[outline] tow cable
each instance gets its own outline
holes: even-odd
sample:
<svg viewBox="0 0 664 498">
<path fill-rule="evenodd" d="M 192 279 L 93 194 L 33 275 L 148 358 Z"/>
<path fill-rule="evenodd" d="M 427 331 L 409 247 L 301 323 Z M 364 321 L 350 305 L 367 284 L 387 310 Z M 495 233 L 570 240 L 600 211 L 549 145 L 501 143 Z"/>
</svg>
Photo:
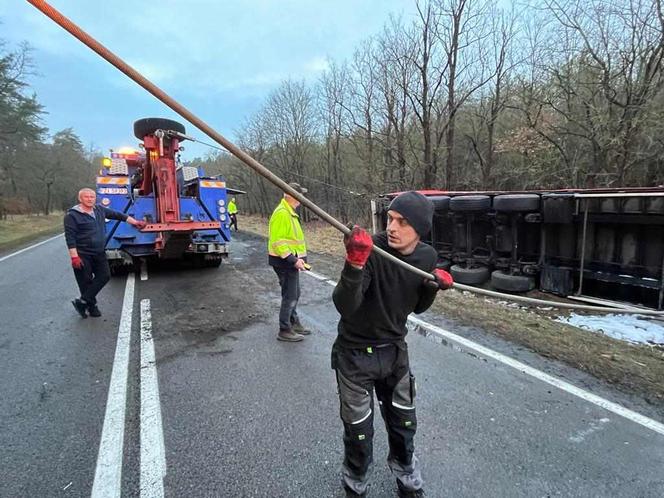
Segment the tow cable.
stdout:
<svg viewBox="0 0 664 498">
<path fill-rule="evenodd" d="M 100 43 L 53 7 L 47 2 L 39 0 L 26 0 L 33 6 L 135 82 L 183 118 L 192 124 L 260 175 L 294 198 L 344 235 L 351 234 L 349 228 L 297 191 L 276 175 L 211 127 Z M 535 305 L 607 313 L 619 313 L 664 316 L 664 311 L 627 309 L 562 303 L 506 294 L 456 283 L 453 287 L 460 290 Z M 430 281 L 436 280 L 433 275 L 403 261 L 382 249 L 374 245 L 373 251 L 400 266 Z"/>
</svg>

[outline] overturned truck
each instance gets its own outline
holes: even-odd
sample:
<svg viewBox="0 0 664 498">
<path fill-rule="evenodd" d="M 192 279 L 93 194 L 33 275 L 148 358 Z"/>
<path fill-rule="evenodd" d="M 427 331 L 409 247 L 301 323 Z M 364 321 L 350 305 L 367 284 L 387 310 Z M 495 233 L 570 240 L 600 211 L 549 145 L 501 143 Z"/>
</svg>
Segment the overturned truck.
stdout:
<svg viewBox="0 0 664 498">
<path fill-rule="evenodd" d="M 559 295 L 593 302 L 602 299 L 625 302 L 662 310 L 664 303 L 664 187 L 642 188 L 507 192 L 495 191 L 475 192 L 421 191 L 434 203 L 435 211 L 432 231 L 426 239 L 439 253 L 438 266 L 449 270 L 457 282 L 472 285 L 488 285 L 502 292 L 525 292 L 537 289 Z M 374 232 L 385 227 L 388 206 L 395 193 L 384 195 L 372 201 Z"/>
</svg>

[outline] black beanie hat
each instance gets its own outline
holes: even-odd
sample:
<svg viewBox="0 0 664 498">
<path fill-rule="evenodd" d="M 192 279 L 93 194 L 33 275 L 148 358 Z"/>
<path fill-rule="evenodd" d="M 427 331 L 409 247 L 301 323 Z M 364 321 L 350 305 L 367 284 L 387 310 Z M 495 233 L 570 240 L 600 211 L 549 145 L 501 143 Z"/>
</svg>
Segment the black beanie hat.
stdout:
<svg viewBox="0 0 664 498">
<path fill-rule="evenodd" d="M 431 231 L 434 206 L 432 202 L 425 196 L 415 191 L 409 191 L 399 195 L 393 199 L 387 210 L 392 210 L 397 212 L 403 216 L 415 230 L 420 237 L 424 237 Z"/>
</svg>

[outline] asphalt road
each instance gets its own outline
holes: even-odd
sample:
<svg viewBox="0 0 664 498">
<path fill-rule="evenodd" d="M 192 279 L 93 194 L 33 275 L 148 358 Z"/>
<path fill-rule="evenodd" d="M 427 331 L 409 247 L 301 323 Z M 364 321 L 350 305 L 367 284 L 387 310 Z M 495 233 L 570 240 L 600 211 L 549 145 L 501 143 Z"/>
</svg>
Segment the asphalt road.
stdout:
<svg viewBox="0 0 664 498">
<path fill-rule="evenodd" d="M 291 344 L 275 341 L 279 298 L 276 276 L 266 264 L 265 243 L 260 238 L 242 233 L 233 241 L 231 258 L 217 270 L 148 269 L 147 278 L 114 278 L 100 296 L 101 319 L 80 319 L 69 303 L 77 291 L 61 237 L 0 261 L 0 460 L 2 497 L 95 496 L 244 497 L 341 497 L 338 473 L 342 453 L 341 430 L 333 371 L 329 367 L 329 352 L 337 330 L 330 283 L 303 275 L 302 319 L 315 332 L 302 343 Z M 415 446 L 421 459 L 428 497 L 664 496 L 664 434 L 632 418 L 627 418 L 451 341 L 410 333 L 411 364 L 418 381 L 418 433 Z M 585 375 L 434 315 L 425 319 L 584 389 L 649 417 L 655 424 L 664 422 L 662 408 L 619 393 Z M 378 416 L 370 496 L 396 496 L 394 482 L 384 461 L 387 453 L 385 432 Z M 337 279 L 340 262 L 320 256 L 311 260 L 316 272 Z M 135 293 L 123 315 L 123 300 L 130 289 Z M 126 352 L 126 370 L 122 370 L 122 351 Z M 102 480 L 115 467 L 122 471 Z"/>
</svg>

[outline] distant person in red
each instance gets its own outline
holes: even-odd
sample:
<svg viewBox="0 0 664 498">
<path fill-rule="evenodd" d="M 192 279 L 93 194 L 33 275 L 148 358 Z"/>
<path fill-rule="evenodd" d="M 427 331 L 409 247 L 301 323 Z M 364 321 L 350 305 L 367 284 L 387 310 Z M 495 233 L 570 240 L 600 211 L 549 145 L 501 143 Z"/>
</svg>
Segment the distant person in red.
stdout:
<svg viewBox="0 0 664 498">
<path fill-rule="evenodd" d="M 78 196 L 79 204 L 69 209 L 64 218 L 64 226 L 65 238 L 76 280 L 81 294 L 80 298 L 71 301 L 74 307 L 81 317 L 86 318 L 88 313 L 93 317 L 100 317 L 101 313 L 97 305 L 96 296 L 110 279 L 110 271 L 105 252 L 105 218 L 124 221 L 140 229 L 145 227 L 146 222 L 137 220 L 123 213 L 96 204 L 96 192 L 88 187 L 79 191 Z"/>
</svg>

